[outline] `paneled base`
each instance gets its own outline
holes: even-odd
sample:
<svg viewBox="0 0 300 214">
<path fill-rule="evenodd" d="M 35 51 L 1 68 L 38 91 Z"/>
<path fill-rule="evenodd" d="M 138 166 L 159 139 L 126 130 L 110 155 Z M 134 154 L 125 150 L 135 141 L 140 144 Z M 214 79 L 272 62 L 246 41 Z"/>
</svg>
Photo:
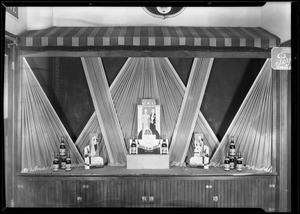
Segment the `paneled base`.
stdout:
<svg viewBox="0 0 300 214">
<path fill-rule="evenodd" d="M 140 154 L 132 155 L 128 154 L 126 158 L 127 162 L 127 169 L 169 169 L 169 155 L 163 155 L 157 154 L 149 155 L 151 154 L 143 155 L 138 155 Z"/>
</svg>

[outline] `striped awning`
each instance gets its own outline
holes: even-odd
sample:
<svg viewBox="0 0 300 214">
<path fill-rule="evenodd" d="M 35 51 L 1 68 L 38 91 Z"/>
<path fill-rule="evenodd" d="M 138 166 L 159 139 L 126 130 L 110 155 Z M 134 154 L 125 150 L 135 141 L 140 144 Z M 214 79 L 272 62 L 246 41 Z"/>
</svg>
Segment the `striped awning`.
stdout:
<svg viewBox="0 0 300 214">
<path fill-rule="evenodd" d="M 191 46 L 214 47 L 245 47 L 268 48 L 279 46 L 280 42 L 279 38 L 262 28 L 258 27 L 150 27 L 152 26 L 138 27 L 130 26 L 128 27 L 52 27 L 45 29 L 28 31 L 18 36 L 18 46 L 33 47 L 41 47 L 46 46 L 51 47 L 55 46 L 72 47 L 105 46 Z"/>
</svg>

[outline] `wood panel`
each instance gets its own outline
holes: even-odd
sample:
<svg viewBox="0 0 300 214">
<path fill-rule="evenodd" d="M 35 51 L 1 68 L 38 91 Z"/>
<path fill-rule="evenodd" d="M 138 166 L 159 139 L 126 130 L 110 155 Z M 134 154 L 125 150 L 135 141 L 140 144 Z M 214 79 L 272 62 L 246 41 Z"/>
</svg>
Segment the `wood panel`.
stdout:
<svg viewBox="0 0 300 214">
<path fill-rule="evenodd" d="M 280 70 L 275 72 L 278 80 L 276 89 L 278 94 L 277 93 L 276 106 L 277 110 L 276 115 L 276 132 L 277 134 L 276 139 L 277 157 L 276 162 L 277 160 L 277 168 L 279 175 L 279 212 L 288 212 L 288 200 L 287 202 L 288 194 L 288 182 L 291 182 L 287 179 L 289 178 L 288 169 L 288 144 L 291 144 L 290 139 L 288 135 L 288 119 L 289 115 L 288 108 L 288 76 L 290 71 L 282 71 Z"/>
<path fill-rule="evenodd" d="M 18 180 L 18 193 L 16 207 L 122 207 L 191 207 L 200 207 L 208 208 L 212 207 L 223 208 L 261 208 L 268 212 L 275 211 L 275 202 L 276 176 L 260 177 L 247 177 L 243 178 L 215 177 L 188 178 L 182 177 L 134 177 L 108 177 L 98 178 L 94 177 L 80 178 L 69 177 L 71 178 L 50 177 L 21 177 Z M 144 197 L 144 202 L 141 197 Z"/>
<path fill-rule="evenodd" d="M 275 178 L 271 178 L 261 179 L 253 178 L 251 179 L 246 179 L 240 180 L 236 179 L 228 180 L 216 180 L 215 183 L 214 195 L 218 197 L 218 199 L 215 203 L 215 206 L 219 208 L 262 208 L 265 212 L 275 211 Z"/>
<path fill-rule="evenodd" d="M 212 196 L 213 192 L 212 185 L 213 181 L 209 180 L 182 179 L 172 178 L 144 178 L 144 192 L 143 196 L 146 196 L 146 202 L 137 204 L 140 207 L 159 207 L 163 208 L 172 207 L 213 207 Z"/>
<path fill-rule="evenodd" d="M 78 203 L 77 197 L 81 195 L 81 184 L 80 180 L 74 179 L 67 179 L 62 182 L 62 187 L 61 187 L 63 195 L 62 198 L 62 207 L 76 207 L 81 205 L 79 201 Z"/>
</svg>

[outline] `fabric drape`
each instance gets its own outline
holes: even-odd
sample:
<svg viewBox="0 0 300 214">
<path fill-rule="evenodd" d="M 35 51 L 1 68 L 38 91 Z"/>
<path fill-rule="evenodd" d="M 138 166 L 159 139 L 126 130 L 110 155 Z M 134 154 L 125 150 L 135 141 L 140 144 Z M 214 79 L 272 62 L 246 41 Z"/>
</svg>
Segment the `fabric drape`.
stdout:
<svg viewBox="0 0 300 214">
<path fill-rule="evenodd" d="M 183 163 L 185 160 L 197 119 L 206 86 L 213 62 L 213 58 L 195 58 L 193 63 L 192 68 L 183 100 L 181 106 L 179 116 L 174 131 L 170 148 L 170 159 L 176 162 Z"/>
<path fill-rule="evenodd" d="M 82 58 L 81 59 L 86 77 L 90 91 L 92 97 L 95 110 L 100 127 L 102 135 L 104 139 L 109 160 L 112 163 L 118 163 L 122 164 L 126 162 L 126 155 L 127 151 L 125 146 L 124 139 L 122 134 L 121 129 L 117 116 L 113 103 L 105 74 L 104 68 L 102 62 L 100 58 Z"/>
<path fill-rule="evenodd" d="M 269 58 L 267 59 L 264 65 L 251 88 L 237 113 L 222 140 L 211 160 L 212 164 L 222 164 L 227 151 L 229 150 L 229 141 L 228 136 L 233 135 L 235 138 L 236 150 L 241 152 L 244 164 L 250 167 L 258 169 L 271 170 L 272 122 L 272 71 Z"/>
<path fill-rule="evenodd" d="M 22 159 L 21 163 L 22 169 L 26 168 L 29 169 L 46 167 L 50 167 L 52 164 L 52 158 L 54 157 L 54 153 L 59 153 L 60 137 L 64 136 L 66 147 L 69 152 L 70 150 L 72 163 L 83 163 L 83 159 L 77 150 L 73 142 L 52 106 L 29 66 L 25 58 L 23 58 L 21 68 L 22 78 L 21 91 L 22 89 L 21 100 L 21 134 L 22 132 L 21 141 Z"/>
</svg>

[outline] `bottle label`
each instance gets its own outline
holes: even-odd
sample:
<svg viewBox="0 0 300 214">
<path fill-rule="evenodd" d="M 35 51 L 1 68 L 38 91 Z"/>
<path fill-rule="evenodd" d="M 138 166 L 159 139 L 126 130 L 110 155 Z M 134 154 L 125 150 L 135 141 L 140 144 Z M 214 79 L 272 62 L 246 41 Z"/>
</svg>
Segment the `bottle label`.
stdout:
<svg viewBox="0 0 300 214">
<path fill-rule="evenodd" d="M 243 167 L 243 165 L 241 164 L 237 164 L 236 170 L 238 171 L 242 171 Z"/>
<path fill-rule="evenodd" d="M 166 147 L 163 147 L 162 150 L 162 154 L 167 154 L 168 152 Z"/>
<path fill-rule="evenodd" d="M 66 168 L 66 162 L 61 162 L 61 168 L 64 169 Z"/>
<path fill-rule="evenodd" d="M 69 171 L 71 170 L 71 164 L 66 164 L 66 170 Z"/>
<path fill-rule="evenodd" d="M 229 171 L 230 169 L 230 165 L 228 164 L 224 164 L 224 169 L 225 171 Z"/>
<path fill-rule="evenodd" d="M 62 148 L 60 150 L 60 155 L 65 155 L 66 149 Z"/>
<path fill-rule="evenodd" d="M 59 169 L 59 165 L 57 164 L 53 164 L 53 171 L 58 171 Z"/>
<path fill-rule="evenodd" d="M 137 148 L 133 147 L 131 149 L 131 154 L 136 154 L 136 149 Z"/>
</svg>

